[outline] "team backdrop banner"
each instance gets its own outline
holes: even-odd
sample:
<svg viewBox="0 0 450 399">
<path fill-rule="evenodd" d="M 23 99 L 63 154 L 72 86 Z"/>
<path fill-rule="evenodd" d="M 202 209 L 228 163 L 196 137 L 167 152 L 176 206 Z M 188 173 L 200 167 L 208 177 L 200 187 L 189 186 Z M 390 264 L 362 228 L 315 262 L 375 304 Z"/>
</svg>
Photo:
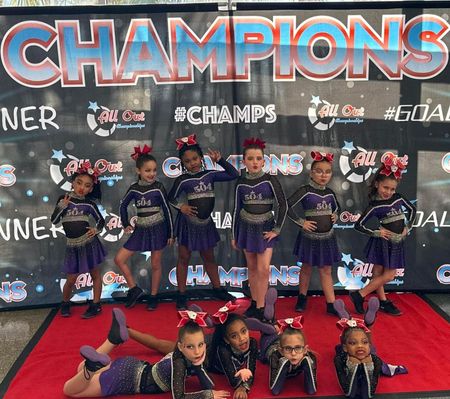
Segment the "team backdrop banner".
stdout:
<svg viewBox="0 0 450 399">
<path fill-rule="evenodd" d="M 418 207 L 414 228 L 406 242 L 407 268 L 398 270 L 389 290 L 448 290 L 450 282 L 449 218 L 450 168 L 450 118 L 448 49 L 450 45 L 449 9 L 413 9 L 237 11 L 230 15 L 218 12 L 101 14 L 25 15 L 1 16 L 0 169 L 0 308 L 59 303 L 64 277 L 61 273 L 66 241 L 61 226 L 53 226 L 49 220 L 58 196 L 71 189 L 70 178 L 81 162 L 88 160 L 102 171 L 103 198 L 100 207 L 107 224 L 100 237 L 109 254 L 103 265 L 103 299 L 127 290 L 125 282 L 113 260 L 116 253 L 126 240 L 118 215 L 121 197 L 136 179 L 134 161 L 129 157 L 136 145 L 151 144 L 158 162 L 158 175 L 168 191 L 181 170 L 174 138 L 195 133 L 202 148 L 218 149 L 235 168 L 243 170 L 241 142 L 251 135 L 266 140 L 265 171 L 278 176 L 288 196 L 309 180 L 311 150 L 331 151 L 335 156 L 330 187 L 336 192 L 342 209 L 335 227 L 343 256 L 333 272 L 336 289 L 359 289 L 370 279 L 373 265 L 365 263 L 363 248 L 368 238 L 353 230 L 353 225 L 368 203 L 367 184 L 386 152 L 409 156 L 408 169 L 397 189 Z M 239 291 L 247 277 L 244 255 L 230 248 L 234 182 L 216 184 L 216 207 L 212 215 L 222 239 L 215 251 L 222 281 L 227 288 Z M 270 284 L 294 292 L 298 289 L 300 267 L 292 253 L 298 229 L 292 222 L 286 221 L 272 259 Z M 176 290 L 175 272 L 177 245 L 164 250 L 162 292 Z M 151 252 L 137 253 L 130 261 L 140 286 L 149 288 Z M 196 253 L 189 267 L 188 283 L 193 289 L 210 284 L 200 259 Z M 79 275 L 74 301 L 89 298 L 92 283 L 88 275 Z M 316 274 L 310 288 L 321 289 Z M 206 157 L 207 168 L 217 167 Z"/>
</svg>

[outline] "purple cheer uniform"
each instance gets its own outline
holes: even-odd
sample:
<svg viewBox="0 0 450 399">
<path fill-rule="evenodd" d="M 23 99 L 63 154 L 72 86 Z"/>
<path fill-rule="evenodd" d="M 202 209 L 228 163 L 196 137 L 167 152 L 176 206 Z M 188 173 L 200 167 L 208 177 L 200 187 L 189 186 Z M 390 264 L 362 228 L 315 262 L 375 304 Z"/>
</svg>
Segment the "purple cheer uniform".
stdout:
<svg viewBox="0 0 450 399">
<path fill-rule="evenodd" d="M 300 262 L 319 267 L 330 266 L 341 259 L 340 253 L 334 232 L 332 220 L 332 215 L 338 213 L 339 205 L 334 192 L 325 186 L 321 186 L 311 180 L 310 183 L 299 188 L 288 200 L 289 209 L 288 214 L 289 218 L 301 227 L 294 248 L 294 253 Z M 316 222 L 316 230 L 312 232 L 305 231 L 302 227 L 306 220 Z M 304 212 L 304 218 L 299 217 L 295 210 L 296 205 L 301 205 Z"/>
<path fill-rule="evenodd" d="M 64 196 L 59 197 L 54 211 L 51 217 L 51 222 L 54 224 L 61 222 L 67 239 L 66 250 L 63 268 L 63 271 L 68 274 L 76 274 L 88 272 L 104 261 L 106 253 L 101 243 L 96 235 L 92 237 L 88 237 L 87 228 L 96 226 L 97 232 L 101 232 L 105 224 L 105 222 L 96 204 L 92 201 L 71 192 L 68 204 L 65 206 L 63 202 Z"/>
<path fill-rule="evenodd" d="M 410 230 L 416 214 L 416 208 L 405 198 L 400 194 L 396 193 L 389 200 L 382 200 L 378 198 L 373 199 L 355 224 L 355 229 L 370 236 L 369 241 L 365 249 L 367 261 L 390 269 L 405 268 L 404 241 L 405 236 L 401 234 L 406 226 Z M 371 218 L 376 218 L 381 226 L 393 233 L 389 240 L 380 237 L 380 230 L 373 230 L 368 227 L 368 223 Z"/>
<path fill-rule="evenodd" d="M 133 233 L 124 245 L 125 248 L 131 251 L 151 251 L 163 249 L 167 244 L 169 238 L 173 238 L 172 218 L 168 203 L 166 192 L 163 185 L 159 181 L 147 182 L 141 180 L 131 185 L 121 202 L 120 209 L 120 216 L 122 224 L 124 228 L 130 226 L 128 214 L 128 206 L 133 200 L 137 210 L 137 219 L 135 224 Z"/>
<path fill-rule="evenodd" d="M 217 162 L 225 171 L 209 170 L 204 170 L 194 174 L 186 173 L 177 178 L 169 194 L 169 198 L 170 204 L 179 210 L 184 203 L 178 200 L 183 193 L 187 196 L 187 204 L 196 207 L 198 212 L 196 216 L 188 216 L 181 213 L 181 211 L 178 213 L 175 225 L 176 236 L 179 244 L 185 246 L 191 251 L 202 251 L 214 247 L 220 239 L 214 222 L 211 217 L 211 213 L 214 208 L 215 203 L 214 182 L 235 180 L 238 176 L 238 172 L 232 165 L 222 158 Z"/>
<path fill-rule="evenodd" d="M 238 247 L 252 253 L 262 253 L 268 248 L 272 248 L 279 237 L 268 241 L 264 238 L 264 233 L 272 231 L 280 233 L 286 217 L 287 209 L 287 205 L 284 193 L 281 185 L 275 176 L 270 175 L 262 171 L 255 174 L 247 173 L 240 177 L 236 185 L 235 198 L 235 204 L 233 216 L 233 237 Z M 278 213 L 275 220 L 273 213 L 275 201 L 278 205 Z"/>
</svg>

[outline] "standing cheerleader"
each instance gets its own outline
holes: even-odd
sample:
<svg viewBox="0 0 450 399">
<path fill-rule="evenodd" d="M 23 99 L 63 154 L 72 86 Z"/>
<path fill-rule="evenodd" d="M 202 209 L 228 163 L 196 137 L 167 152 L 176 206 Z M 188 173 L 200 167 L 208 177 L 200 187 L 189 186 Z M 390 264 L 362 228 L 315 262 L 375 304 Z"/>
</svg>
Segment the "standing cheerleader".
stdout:
<svg viewBox="0 0 450 399">
<path fill-rule="evenodd" d="M 317 391 L 316 382 L 317 365 L 315 355 L 309 350 L 303 330 L 302 322 L 303 316 L 298 317 L 278 320 L 280 335 L 274 334 L 264 334 L 261 338 L 261 356 L 263 361 L 269 363 L 269 378 L 270 388 L 273 395 L 279 395 L 284 387 L 286 379 L 296 377 L 303 373 L 304 386 L 304 390 L 307 394 L 312 395 Z"/>
<path fill-rule="evenodd" d="M 385 296 L 384 285 L 395 278 L 397 268 L 405 268 L 404 239 L 412 228 L 416 212 L 416 208 L 404 197 L 395 191 L 407 165 L 407 156 L 398 157 L 391 153 L 387 153 L 382 160 L 382 166 L 375 175 L 369 187 L 369 205 L 355 224 L 355 229 L 370 236 L 366 249 L 367 262 L 374 263 L 371 282 L 359 291 L 350 292 L 350 296 L 358 313 L 364 313 L 364 299 L 369 293 L 376 291 L 380 301 L 380 310 L 391 315 L 398 316 L 403 313 Z M 370 229 L 367 224 L 372 217 L 378 219 L 379 228 L 375 230 Z"/>
<path fill-rule="evenodd" d="M 151 251 L 151 266 L 152 270 L 151 293 L 148 303 L 147 310 L 153 310 L 157 307 L 158 299 L 157 295 L 161 279 L 161 257 L 164 246 L 173 244 L 173 235 L 172 220 L 165 189 L 160 182 L 156 181 L 157 165 L 155 158 L 150 153 L 152 148 L 145 145 L 142 149 L 138 146 L 134 148 L 135 152 L 131 156 L 136 162 L 136 171 L 139 177 L 137 182 L 131 185 L 121 202 L 120 209 L 121 221 L 126 233 L 134 232 L 117 254 L 114 261 L 123 273 L 129 288 L 125 307 L 132 308 L 143 294 L 143 290 L 137 286 L 127 262 L 134 252 Z M 137 209 L 137 219 L 134 229 L 131 225 L 128 216 L 128 207 L 131 201 L 134 201 Z"/>
<path fill-rule="evenodd" d="M 182 319 L 179 324 L 178 340 L 173 351 L 153 365 L 130 356 L 116 359 L 111 362 L 109 355 L 116 345 L 128 340 L 125 323 L 125 317 L 119 309 L 113 309 L 113 322 L 108 337 L 99 348 L 95 349 L 90 346 L 81 346 L 80 353 L 85 360 L 78 366 L 77 374 L 64 384 L 64 394 L 71 397 L 100 397 L 116 395 L 143 394 L 158 394 L 171 391 L 173 399 L 221 399 L 229 396 L 229 392 L 213 390 L 214 383 L 205 371 L 204 364 L 206 357 L 206 346 L 203 331 L 201 327 L 205 325 L 202 315 L 193 312 L 182 314 Z M 201 385 L 201 390 L 196 392 L 185 392 L 185 381 L 187 376 L 196 375 Z"/>
<path fill-rule="evenodd" d="M 221 166 L 225 171 L 206 170 L 203 163 L 203 153 L 193 134 L 176 140 L 178 150 L 184 173 L 176 179 L 169 195 L 169 200 L 172 206 L 179 210 L 176 221 L 176 235 L 178 242 L 178 259 L 176 272 L 178 288 L 178 293 L 176 305 L 178 309 L 186 309 L 187 304 L 186 289 L 188 267 L 192 251 L 199 251 L 214 289 L 214 295 L 219 299 L 227 301 L 234 299 L 221 285 L 217 266 L 214 255 L 214 248 L 220 239 L 214 222 L 211 217 L 215 202 L 214 183 L 218 181 L 229 181 L 238 178 L 238 172 L 233 166 L 223 159 L 218 151 L 209 150 L 208 154 L 211 160 Z M 187 202 L 180 202 L 179 198 L 184 192 L 187 198 Z"/>
<path fill-rule="evenodd" d="M 84 162 L 73 175 L 71 192 L 59 197 L 54 211 L 51 217 L 51 223 L 56 224 L 61 221 L 67 240 L 63 271 L 68 275 L 63 288 L 63 301 L 61 307 L 61 315 L 68 318 L 71 314 L 70 310 L 72 291 L 79 274 L 84 273 L 90 273 L 93 283 L 93 302 L 89 302 L 88 310 L 81 316 L 86 319 L 94 317 L 102 311 L 100 301 L 102 289 L 102 281 L 99 266 L 105 258 L 106 253 L 97 236 L 103 229 L 105 222 L 93 199 L 101 199 L 100 183 L 98 179 L 99 173 L 98 169 L 92 168 L 90 162 Z"/>
<path fill-rule="evenodd" d="M 247 171 L 239 178 L 236 188 L 233 218 L 233 235 L 232 246 L 236 249 L 242 249 L 245 255 L 248 271 L 248 278 L 252 300 L 250 307 L 246 312 L 247 317 L 254 317 L 264 320 L 264 301 L 268 286 L 271 260 L 273 249 L 281 230 L 286 217 L 287 205 L 283 189 L 277 178 L 263 171 L 265 142 L 256 138 L 251 138 L 244 141 L 243 161 Z M 275 200 L 278 205 L 278 214 L 275 222 L 273 214 Z"/>
<path fill-rule="evenodd" d="M 309 184 L 300 187 L 288 200 L 289 211 L 288 216 L 301 228 L 294 247 L 294 253 L 302 264 L 300 275 L 299 293 L 295 310 L 302 313 L 305 309 L 307 302 L 307 294 L 312 272 L 312 266 L 318 266 L 322 289 L 325 296 L 327 313 L 336 314 L 333 305 L 335 298 L 332 276 L 332 264 L 340 260 L 341 258 L 333 228 L 333 224 L 336 222 L 339 205 L 334 192 L 327 187 L 332 175 L 333 154 L 314 151 L 311 154 L 313 161 L 311 165 L 310 180 Z M 305 218 L 298 217 L 294 208 L 299 202 L 304 210 Z"/>
</svg>

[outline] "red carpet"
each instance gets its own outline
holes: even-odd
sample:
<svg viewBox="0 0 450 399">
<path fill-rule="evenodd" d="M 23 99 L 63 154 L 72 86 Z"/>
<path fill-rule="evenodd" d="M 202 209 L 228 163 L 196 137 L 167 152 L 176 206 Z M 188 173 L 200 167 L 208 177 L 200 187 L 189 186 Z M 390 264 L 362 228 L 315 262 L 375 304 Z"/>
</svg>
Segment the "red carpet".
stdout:
<svg viewBox="0 0 450 399">
<path fill-rule="evenodd" d="M 445 391 L 450 395 L 450 332 L 449 323 L 433 310 L 424 300 L 413 294 L 391 294 L 390 298 L 405 312 L 403 316 L 397 318 L 380 313 L 373 328 L 373 340 L 379 356 L 389 363 L 406 365 L 410 374 L 391 377 L 381 377 L 377 391 L 378 394 L 388 393 Z M 81 344 L 99 345 L 105 338 L 110 325 L 112 305 L 104 305 L 102 316 L 89 320 L 83 320 L 79 317 L 85 307 L 75 307 L 73 316 L 66 320 L 57 315 L 15 376 L 5 396 L 6 399 L 31 398 L 59 399 L 66 397 L 61 393 L 64 382 L 73 375 L 80 360 L 78 351 Z M 305 314 L 305 332 L 311 348 L 318 353 L 318 391 L 315 397 L 342 395 L 335 374 L 332 360 L 335 345 L 338 341 L 339 332 L 335 326 L 336 318 L 325 314 L 324 297 L 314 297 L 308 303 L 309 307 Z M 142 304 L 130 310 L 122 308 L 126 313 L 129 326 L 165 338 L 175 340 L 177 332 L 176 324 L 178 320 L 173 303 L 160 304 L 157 312 L 148 312 Z M 132 341 L 120 346 L 112 354 L 112 358 L 129 354 L 155 363 L 161 356 Z M 249 398 L 260 399 L 272 397 L 268 388 L 268 367 L 258 363 L 256 380 Z M 293 316 L 294 297 L 278 300 L 276 309 L 278 318 Z M 294 380 L 290 380 L 280 397 L 307 397 L 296 385 Z M 217 389 L 229 389 L 224 377 L 213 374 Z M 198 302 L 206 311 L 214 311 L 223 303 L 207 302 Z M 170 393 L 161 395 L 151 395 L 155 398 L 171 398 Z M 352 310 L 348 297 L 344 297 L 348 308 Z M 140 398 L 145 396 L 135 395 L 127 397 Z"/>
</svg>

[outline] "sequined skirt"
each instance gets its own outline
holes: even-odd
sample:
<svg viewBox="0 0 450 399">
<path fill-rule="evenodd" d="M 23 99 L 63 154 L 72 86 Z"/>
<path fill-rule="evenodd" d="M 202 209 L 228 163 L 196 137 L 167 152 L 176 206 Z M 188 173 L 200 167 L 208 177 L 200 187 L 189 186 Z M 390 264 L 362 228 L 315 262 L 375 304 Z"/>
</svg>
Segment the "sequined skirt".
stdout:
<svg viewBox="0 0 450 399">
<path fill-rule="evenodd" d="M 167 242 L 170 237 L 169 228 L 163 214 L 159 213 L 148 217 L 140 217 L 137 221 L 133 233 L 124 245 L 125 248 L 131 251 L 151 251 L 163 249 L 167 244 Z"/>
<path fill-rule="evenodd" d="M 140 383 L 142 374 L 145 368 L 149 366 L 147 362 L 141 361 L 133 357 L 124 357 L 116 359 L 112 362 L 109 368 L 100 374 L 99 379 L 101 390 L 103 396 L 122 395 L 135 394 L 140 392 Z"/>
<path fill-rule="evenodd" d="M 325 233 L 312 233 L 300 230 L 295 243 L 294 252 L 300 262 L 319 267 L 330 266 L 334 263 L 341 260 L 341 255 L 333 229 Z"/>
<path fill-rule="evenodd" d="M 242 209 L 239 215 L 235 235 L 236 242 L 238 247 L 252 253 L 263 253 L 268 248 L 273 248 L 278 239 L 277 237 L 268 242 L 264 237 L 264 233 L 272 231 L 275 224 L 272 212 L 268 212 L 260 215 L 254 214 L 250 214 Z"/>
<path fill-rule="evenodd" d="M 210 216 L 208 219 L 200 219 L 196 217 L 190 217 L 179 212 L 176 220 L 175 227 L 176 235 L 179 246 L 180 245 L 186 246 L 190 251 L 202 251 L 216 246 L 220 239 L 220 237 L 218 233 L 214 222 Z"/>
<path fill-rule="evenodd" d="M 98 265 L 103 262 L 106 256 L 106 252 L 97 236 L 89 237 L 86 234 L 81 237 L 74 239 L 67 238 L 67 243 L 63 268 L 64 273 L 71 274 L 87 273 Z"/>
<path fill-rule="evenodd" d="M 365 248 L 367 262 L 380 265 L 386 268 L 391 269 L 404 268 L 405 264 L 404 241 L 397 242 L 389 241 L 385 239 L 377 237 L 371 237 L 368 242 Z"/>
</svg>

